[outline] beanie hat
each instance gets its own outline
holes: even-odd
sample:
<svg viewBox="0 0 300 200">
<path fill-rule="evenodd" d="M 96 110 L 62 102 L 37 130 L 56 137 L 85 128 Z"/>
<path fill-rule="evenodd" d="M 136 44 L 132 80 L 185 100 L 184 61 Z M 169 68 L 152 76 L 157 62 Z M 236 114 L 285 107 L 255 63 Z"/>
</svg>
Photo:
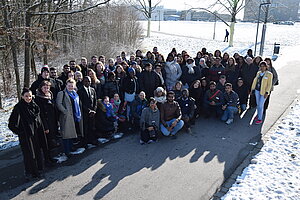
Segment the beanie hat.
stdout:
<svg viewBox="0 0 300 200">
<path fill-rule="evenodd" d="M 51 72 L 50 71 L 49 67 L 45 66 L 41 68 L 41 73 L 43 73 L 45 71 Z"/>
<path fill-rule="evenodd" d="M 135 73 L 135 69 L 131 67 L 128 68 L 128 73 L 132 72 Z"/>
</svg>

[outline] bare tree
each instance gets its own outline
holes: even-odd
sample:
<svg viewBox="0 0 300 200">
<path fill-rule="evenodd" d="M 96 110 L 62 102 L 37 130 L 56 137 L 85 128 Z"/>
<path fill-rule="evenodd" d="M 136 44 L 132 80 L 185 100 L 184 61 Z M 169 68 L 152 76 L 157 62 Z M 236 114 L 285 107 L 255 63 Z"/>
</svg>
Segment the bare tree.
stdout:
<svg viewBox="0 0 300 200">
<path fill-rule="evenodd" d="M 247 4 L 251 2 L 252 0 L 247 1 L 243 0 L 217 0 L 207 8 L 191 8 L 194 9 L 200 9 L 205 10 L 210 13 L 214 15 L 228 26 L 230 27 L 230 31 L 229 46 L 233 47 L 233 41 L 235 28 L 236 18 L 237 14 L 243 10 L 246 5 Z M 226 12 L 224 13 L 229 13 L 231 17 L 230 22 L 231 22 L 230 25 L 223 19 L 214 12 L 212 11 L 215 10 L 217 9 L 215 8 L 219 8 L 221 7 Z"/>
<path fill-rule="evenodd" d="M 161 2 L 160 0 L 158 1 L 153 5 L 153 4 L 152 0 L 130 0 L 131 5 L 137 10 L 143 13 L 143 14 L 147 20 L 147 37 L 150 37 L 151 24 L 151 20 L 152 14 L 153 12 L 160 3 Z"/>
</svg>

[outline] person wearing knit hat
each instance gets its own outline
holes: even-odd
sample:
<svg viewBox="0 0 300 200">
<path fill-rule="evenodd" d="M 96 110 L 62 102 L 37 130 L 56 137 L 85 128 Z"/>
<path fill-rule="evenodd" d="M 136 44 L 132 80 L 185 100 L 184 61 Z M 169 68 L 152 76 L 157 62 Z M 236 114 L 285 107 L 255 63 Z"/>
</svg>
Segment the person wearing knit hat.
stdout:
<svg viewBox="0 0 300 200">
<path fill-rule="evenodd" d="M 44 71 L 48 71 L 46 72 L 50 73 L 50 70 L 48 66 L 45 66 L 41 68 L 41 75 Z"/>
</svg>

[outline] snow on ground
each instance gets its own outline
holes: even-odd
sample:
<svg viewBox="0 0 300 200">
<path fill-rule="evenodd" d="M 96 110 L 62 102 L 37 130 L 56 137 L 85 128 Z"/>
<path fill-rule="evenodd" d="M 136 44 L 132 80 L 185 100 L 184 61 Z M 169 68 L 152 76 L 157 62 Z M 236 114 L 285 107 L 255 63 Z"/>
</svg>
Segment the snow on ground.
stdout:
<svg viewBox="0 0 300 200">
<path fill-rule="evenodd" d="M 213 51 L 217 49 L 221 50 L 223 52 L 227 52 L 233 55 L 233 53 L 237 52 L 244 56 L 249 48 L 254 49 L 257 23 L 241 23 L 243 22 L 236 23 L 234 37 L 234 47 L 228 47 L 228 43 L 223 42 L 225 34 L 226 25 L 220 21 L 216 23 L 215 41 L 213 38 L 214 22 L 183 21 L 160 21 L 160 32 L 159 30 L 159 21 L 153 21 L 151 27 L 151 31 L 153 31 L 150 38 L 146 38 L 143 42 L 144 49 L 141 49 L 145 52 L 152 49 L 156 45 L 165 58 L 174 46 L 178 51 L 187 50 L 191 57 L 195 57 L 197 52 L 201 50 L 202 47 L 206 47 L 209 51 Z M 266 56 L 271 57 L 273 53 L 274 43 L 279 43 L 281 48 L 279 58 L 286 49 L 293 53 L 290 57 L 295 55 L 289 47 L 293 47 L 298 46 L 298 52 L 300 45 L 300 23 L 295 23 L 295 26 L 277 25 L 268 23 L 267 26 L 266 38 L 264 54 Z M 262 23 L 259 28 L 258 41 L 260 43 Z M 145 30 L 147 27 L 147 23 L 142 20 L 142 24 Z M 257 45 L 257 55 L 261 46 Z"/>
<path fill-rule="evenodd" d="M 152 50 L 154 46 L 157 46 L 160 52 L 166 57 L 174 46 L 178 51 L 186 50 L 193 58 L 202 47 L 206 47 L 209 52 L 218 49 L 224 52 L 229 52 L 232 56 L 234 52 L 238 52 L 242 55 L 246 55 L 247 50 L 250 48 L 254 49 L 256 27 L 256 23 L 237 23 L 236 25 L 234 39 L 234 47 L 228 47 L 228 43 L 223 42 L 226 26 L 221 22 L 216 22 L 216 39 L 212 40 L 214 26 L 213 22 L 174 21 L 160 21 L 160 31 L 158 31 L 159 23 L 158 21 L 153 21 L 151 27 L 151 38 L 145 38 L 142 42 L 142 50 L 144 53 L 149 50 Z M 300 47 L 300 23 L 296 23 L 294 26 L 290 26 L 269 24 L 267 26 L 266 42 L 264 55 L 271 57 L 273 50 L 273 45 L 275 42 L 281 44 L 280 54 L 276 62 L 274 62 L 274 65 L 277 69 L 295 59 L 299 59 L 298 54 Z M 16 100 L 9 99 L 4 101 L 4 110 L 0 110 L 0 151 L 4 149 L 18 145 L 18 139 L 7 127 L 7 122 L 12 108 L 16 101 Z M 141 21 L 142 25 L 146 29 L 147 22 Z M 258 37 L 259 42 L 262 25 L 261 25 Z M 259 44 L 257 47 L 257 53 L 259 50 Z"/>
<path fill-rule="evenodd" d="M 16 98 L 11 98 L 7 99 L 3 99 L 3 105 L 4 109 L 0 109 L 0 150 L 10 148 L 19 144 L 18 138 L 17 135 L 13 134 L 8 128 L 8 120 L 12 110 L 13 106 L 16 104 L 17 100 Z"/>
<path fill-rule="evenodd" d="M 300 104 L 299 101 L 290 112 L 282 121 L 275 131 L 270 137 L 269 141 L 267 141 L 259 153 L 252 159 L 250 164 L 237 179 L 226 195 L 222 197 L 222 200 L 248 200 L 255 199 L 264 200 L 287 199 L 295 200 L 300 198 Z"/>
</svg>

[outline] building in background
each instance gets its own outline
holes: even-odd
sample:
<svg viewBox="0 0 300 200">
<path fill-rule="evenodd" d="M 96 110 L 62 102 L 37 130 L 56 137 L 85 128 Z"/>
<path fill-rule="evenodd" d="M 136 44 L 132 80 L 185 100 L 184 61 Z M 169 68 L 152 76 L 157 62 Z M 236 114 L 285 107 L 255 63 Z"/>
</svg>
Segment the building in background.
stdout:
<svg viewBox="0 0 300 200">
<path fill-rule="evenodd" d="M 299 21 L 299 8 L 300 0 L 270 0 L 271 3 L 269 11 L 269 16 L 268 21 L 274 22 L 285 21 Z M 244 13 L 244 17 L 243 21 L 248 21 L 253 22 L 257 21 L 258 17 L 258 12 L 260 3 L 263 3 L 267 1 L 265 0 L 246 0 L 245 8 Z M 259 20 L 263 20 L 264 16 L 264 7 L 262 7 L 262 13 Z"/>
</svg>

